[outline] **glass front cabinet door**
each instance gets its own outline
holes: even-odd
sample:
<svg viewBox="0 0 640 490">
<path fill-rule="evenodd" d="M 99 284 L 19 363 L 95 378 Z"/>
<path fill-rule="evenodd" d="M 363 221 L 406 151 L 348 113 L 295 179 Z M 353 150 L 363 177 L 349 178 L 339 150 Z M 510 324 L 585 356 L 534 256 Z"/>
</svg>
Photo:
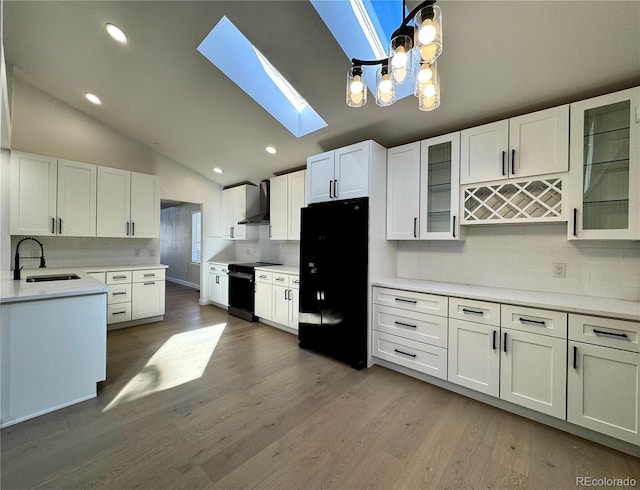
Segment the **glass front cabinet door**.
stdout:
<svg viewBox="0 0 640 490">
<path fill-rule="evenodd" d="M 460 138 L 460 132 L 445 135 L 421 141 L 420 176 L 420 239 L 425 240 L 460 239 L 460 233 L 458 212 L 459 208 L 460 139 Z"/>
<path fill-rule="evenodd" d="M 568 219 L 568 239 L 640 239 L 640 87 L 578 102 L 571 105 L 570 162 L 570 187 L 569 198 L 571 202 Z"/>
</svg>

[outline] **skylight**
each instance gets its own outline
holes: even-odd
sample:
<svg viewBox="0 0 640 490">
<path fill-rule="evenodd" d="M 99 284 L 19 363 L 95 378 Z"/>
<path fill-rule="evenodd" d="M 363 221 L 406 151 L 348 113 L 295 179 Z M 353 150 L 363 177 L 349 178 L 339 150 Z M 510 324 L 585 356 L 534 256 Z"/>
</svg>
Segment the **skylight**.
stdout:
<svg viewBox="0 0 640 490">
<path fill-rule="evenodd" d="M 392 34 L 407 13 L 402 0 L 345 0 L 341 1 L 309 0 L 345 53 L 349 61 L 353 58 L 365 60 L 380 59 L 387 57 L 388 44 Z M 378 66 L 364 67 L 363 79 L 371 92 L 375 94 L 375 72 Z M 396 98 L 400 99 L 413 94 L 414 87 L 411 82 L 396 86 Z M 344 68 L 345 75 L 350 65 L 347 61 Z"/>
<path fill-rule="evenodd" d="M 227 17 L 223 17 L 196 49 L 259 104 L 295 136 L 300 137 L 325 127 L 326 123 L 272 64 L 235 26 Z"/>
</svg>

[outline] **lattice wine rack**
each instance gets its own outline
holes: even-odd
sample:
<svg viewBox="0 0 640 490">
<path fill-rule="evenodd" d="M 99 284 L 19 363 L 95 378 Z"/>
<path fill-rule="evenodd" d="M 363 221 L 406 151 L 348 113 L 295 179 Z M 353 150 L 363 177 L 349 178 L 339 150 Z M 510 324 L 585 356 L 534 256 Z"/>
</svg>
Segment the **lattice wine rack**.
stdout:
<svg viewBox="0 0 640 490">
<path fill-rule="evenodd" d="M 563 180 L 560 176 L 551 178 L 517 182 L 512 181 L 496 184 L 476 185 L 463 187 L 463 216 L 461 224 L 514 223 L 550 222 L 567 220 L 563 214 Z"/>
</svg>

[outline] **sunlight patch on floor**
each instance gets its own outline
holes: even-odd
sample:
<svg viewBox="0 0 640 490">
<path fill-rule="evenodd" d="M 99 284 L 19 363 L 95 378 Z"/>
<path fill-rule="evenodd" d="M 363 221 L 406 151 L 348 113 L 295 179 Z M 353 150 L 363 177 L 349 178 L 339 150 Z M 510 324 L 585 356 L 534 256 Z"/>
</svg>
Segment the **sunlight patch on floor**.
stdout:
<svg viewBox="0 0 640 490">
<path fill-rule="evenodd" d="M 203 374 L 224 331 L 227 323 L 222 323 L 174 335 L 165 342 L 154 354 L 140 372 L 135 375 L 103 410 L 104 412 L 122 404 L 199 379 Z"/>
</svg>

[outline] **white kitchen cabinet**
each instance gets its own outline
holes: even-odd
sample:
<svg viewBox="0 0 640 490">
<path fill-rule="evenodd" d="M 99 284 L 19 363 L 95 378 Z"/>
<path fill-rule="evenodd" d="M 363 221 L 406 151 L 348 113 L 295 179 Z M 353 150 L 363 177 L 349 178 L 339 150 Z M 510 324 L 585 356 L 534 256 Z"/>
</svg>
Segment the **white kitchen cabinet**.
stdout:
<svg viewBox="0 0 640 490">
<path fill-rule="evenodd" d="M 301 208 L 305 206 L 305 182 L 306 170 L 299 171 L 275 177 L 270 180 L 270 238 L 273 240 L 300 240 L 300 234 Z"/>
<path fill-rule="evenodd" d="M 387 171 L 387 240 L 436 240 L 460 238 L 459 201 L 459 149 L 460 133 L 456 132 L 388 150 Z"/>
<path fill-rule="evenodd" d="M 165 315 L 165 269 L 152 269 L 145 270 L 133 271 L 132 278 L 131 313 L 131 319 L 136 320 L 142 318 Z"/>
<path fill-rule="evenodd" d="M 269 283 L 256 282 L 255 287 L 255 291 L 254 312 L 257 317 L 264 319 L 273 319 L 273 286 Z"/>
<path fill-rule="evenodd" d="M 567 171 L 569 166 L 568 154 L 569 148 L 569 105 L 564 105 L 468 129 L 461 131 L 460 184 L 467 184 L 499 180 L 509 178 L 519 178 Z"/>
<path fill-rule="evenodd" d="M 568 239 L 640 239 L 640 87 L 626 90 L 578 102 L 571 104 L 571 137 L 569 185 L 570 213 L 568 231 Z"/>
<path fill-rule="evenodd" d="M 124 170 L 105 167 L 98 167 L 97 194 L 97 236 L 106 237 L 158 238 L 160 226 L 160 201 L 157 177 Z"/>
<path fill-rule="evenodd" d="M 58 159 L 50 157 L 13 152 L 11 158 L 11 217 L 10 222 L 11 234 L 24 234 L 39 236 L 57 235 L 62 236 L 96 236 L 96 185 L 97 165 Z"/>
<path fill-rule="evenodd" d="M 208 267 L 208 300 L 220 306 L 224 307 L 228 307 L 228 264 L 224 263 L 210 263 Z"/>
<path fill-rule="evenodd" d="M 222 190 L 222 197 L 223 237 L 227 239 L 236 240 L 258 240 L 258 226 L 239 225 L 238 222 L 259 213 L 259 188 L 254 185 L 244 184 Z"/>
<path fill-rule="evenodd" d="M 271 320 L 276 323 L 284 325 L 289 325 L 290 310 L 289 289 L 288 285 L 282 285 L 274 283 L 272 287 L 272 313 Z"/>
<path fill-rule="evenodd" d="M 255 291 L 255 313 L 260 319 L 287 327 L 291 330 L 298 331 L 299 305 L 299 275 L 256 268 L 255 272 L 256 276 Z"/>
<path fill-rule="evenodd" d="M 372 156 L 374 145 L 379 146 L 374 142 L 369 140 L 310 157 L 307 160 L 306 191 L 308 204 L 312 203 L 355 198 L 369 196 L 369 190 L 370 160 Z"/>
<path fill-rule="evenodd" d="M 568 390 L 567 421 L 617 438 L 640 446 L 640 323 L 570 314 L 569 319 Z"/>
</svg>

